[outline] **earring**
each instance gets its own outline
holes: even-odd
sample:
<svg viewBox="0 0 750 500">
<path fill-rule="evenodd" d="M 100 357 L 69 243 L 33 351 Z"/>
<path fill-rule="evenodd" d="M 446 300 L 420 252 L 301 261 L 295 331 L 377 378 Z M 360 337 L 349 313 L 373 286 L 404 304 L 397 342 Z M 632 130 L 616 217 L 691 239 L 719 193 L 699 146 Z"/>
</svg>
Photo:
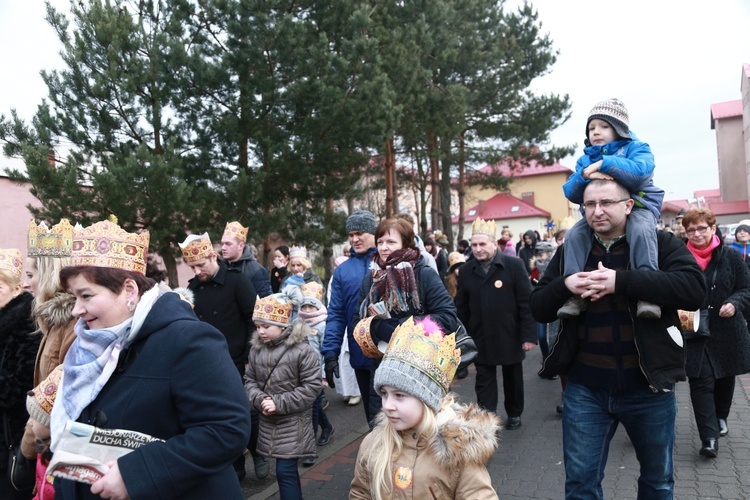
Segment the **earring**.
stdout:
<svg viewBox="0 0 750 500">
<path fill-rule="evenodd" d="M 131 300 L 128 300 L 126 305 L 129 312 L 133 312 L 135 310 L 135 306 L 132 302 Z"/>
</svg>

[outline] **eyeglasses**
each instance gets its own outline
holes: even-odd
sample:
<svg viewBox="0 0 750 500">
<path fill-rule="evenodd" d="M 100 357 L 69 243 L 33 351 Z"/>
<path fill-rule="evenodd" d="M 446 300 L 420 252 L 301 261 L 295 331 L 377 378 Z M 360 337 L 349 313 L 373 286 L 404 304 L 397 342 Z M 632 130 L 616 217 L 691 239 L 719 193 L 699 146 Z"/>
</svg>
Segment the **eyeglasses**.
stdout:
<svg viewBox="0 0 750 500">
<path fill-rule="evenodd" d="M 697 232 L 702 234 L 706 232 L 711 226 L 698 226 L 698 227 L 686 229 L 686 233 L 689 235 L 693 235 Z"/>
<path fill-rule="evenodd" d="M 583 207 L 588 210 L 594 210 L 598 204 L 602 209 L 607 209 L 619 203 L 625 202 L 630 200 L 630 198 L 625 199 L 617 200 L 606 200 L 594 201 L 592 200 L 583 202 Z"/>
</svg>

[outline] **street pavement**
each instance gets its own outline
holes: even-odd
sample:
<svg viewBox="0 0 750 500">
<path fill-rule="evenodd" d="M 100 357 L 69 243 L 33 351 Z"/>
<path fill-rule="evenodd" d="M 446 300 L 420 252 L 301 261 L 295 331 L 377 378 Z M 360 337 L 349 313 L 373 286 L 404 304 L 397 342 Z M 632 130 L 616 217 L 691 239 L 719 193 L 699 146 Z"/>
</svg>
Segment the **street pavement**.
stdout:
<svg viewBox="0 0 750 500">
<path fill-rule="evenodd" d="M 522 417 L 523 424 L 520 429 L 501 432 L 500 446 L 488 464 L 493 485 L 501 499 L 559 499 L 564 497 L 564 475 L 560 416 L 554 410 L 560 399 L 560 380 L 540 379 L 536 373 L 541 361 L 539 348 L 529 354 L 524 364 L 526 408 Z M 674 457 L 675 469 L 675 499 L 731 499 L 742 500 L 750 498 L 750 376 L 741 376 L 737 380 L 732 411 L 728 420 L 729 436 L 720 439 L 718 458 L 710 459 L 698 455 L 700 442 L 691 407 L 687 382 L 679 383 L 676 388 L 678 409 Z M 358 448 L 367 429 L 362 406 L 348 407 L 332 388 L 326 391 L 331 403 L 327 411 L 337 429 L 329 445 L 319 449 L 320 456 L 315 465 L 309 468 L 300 467 L 304 498 L 320 500 L 347 499 Z M 609 499 L 636 499 L 637 495 L 638 462 L 624 429 L 620 426 L 611 444 L 603 485 L 605 497 Z M 272 465 L 272 474 L 263 481 L 256 480 L 253 472 L 252 459 L 247 458 L 247 476 L 242 482 L 246 497 L 255 500 L 279 498 Z M 451 388 L 464 401 L 475 401 L 473 388 L 475 371 L 472 367 L 468 378 L 454 381 Z M 499 415 L 503 421 L 507 417 L 503 412 Z M 503 400 L 501 388 L 499 409 Z"/>
</svg>

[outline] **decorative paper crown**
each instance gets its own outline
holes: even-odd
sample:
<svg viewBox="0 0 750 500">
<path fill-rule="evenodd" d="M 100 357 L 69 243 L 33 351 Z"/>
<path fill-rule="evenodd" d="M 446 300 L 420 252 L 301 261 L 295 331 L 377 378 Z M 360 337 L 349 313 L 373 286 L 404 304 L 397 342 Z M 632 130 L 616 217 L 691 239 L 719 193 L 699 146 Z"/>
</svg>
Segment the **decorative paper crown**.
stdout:
<svg viewBox="0 0 750 500">
<path fill-rule="evenodd" d="M 487 235 L 494 239 L 496 238 L 496 224 L 494 220 L 486 221 L 480 218 L 476 218 L 472 225 L 472 235 L 481 234 Z"/>
<path fill-rule="evenodd" d="M 307 251 L 306 247 L 302 246 L 296 247 L 298 246 L 294 246 L 290 248 L 289 253 L 290 259 L 293 258 L 302 258 L 307 259 Z"/>
<path fill-rule="evenodd" d="M 53 226 L 51 230 L 47 228 L 46 224 L 42 222 L 37 226 L 32 218 L 28 227 L 28 257 L 35 257 L 49 256 L 56 257 L 67 257 L 71 256 L 72 250 L 74 229 L 66 218 L 62 218 L 59 223 Z"/>
<path fill-rule="evenodd" d="M 184 263 L 190 263 L 211 256 L 213 252 L 213 247 L 207 232 L 200 235 L 189 235 L 183 243 L 179 243 L 182 252 Z"/>
<path fill-rule="evenodd" d="M 293 306 L 292 302 L 283 302 L 278 299 L 283 294 L 275 294 L 256 300 L 253 312 L 253 321 L 258 321 L 269 324 L 284 327 L 290 326 L 290 318 L 293 310 Z"/>
<path fill-rule="evenodd" d="M 145 274 L 148 244 L 149 244 L 149 232 L 146 230 L 139 234 L 126 232 L 117 223 L 117 218 L 113 215 L 107 220 L 98 222 L 84 229 L 75 232 L 73 237 L 72 266 L 90 266 L 112 268 L 135 272 L 141 274 Z"/>
<path fill-rule="evenodd" d="M 428 319 L 416 325 L 412 316 L 395 329 L 376 374 L 374 384 L 376 389 L 384 385 L 388 385 L 403 390 L 421 400 L 437 411 L 440 407 L 440 399 L 447 393 L 461 359 L 460 350 L 456 348 L 455 333 L 444 335 L 433 321 L 428 320 L 434 327 L 427 331 L 425 325 Z"/>
<path fill-rule="evenodd" d="M 303 296 L 316 298 L 317 300 L 322 301 L 323 297 L 323 286 L 318 283 L 313 281 L 314 282 L 306 283 L 300 287 L 302 292 Z"/>
<path fill-rule="evenodd" d="M 243 227 L 238 221 L 234 221 L 226 224 L 223 236 L 230 236 L 234 237 L 243 242 L 247 242 L 248 228 Z"/>
<path fill-rule="evenodd" d="M 62 365 L 59 365 L 36 387 L 28 393 L 26 404 L 27 410 L 31 418 L 43 425 L 49 427 L 50 423 L 50 415 L 56 398 L 56 394 L 62 377 L 63 372 Z"/>
<path fill-rule="evenodd" d="M 23 258 L 20 250 L 13 248 L 9 249 L 0 249 L 0 269 L 7 271 L 16 276 L 20 279 L 23 267 Z"/>
</svg>

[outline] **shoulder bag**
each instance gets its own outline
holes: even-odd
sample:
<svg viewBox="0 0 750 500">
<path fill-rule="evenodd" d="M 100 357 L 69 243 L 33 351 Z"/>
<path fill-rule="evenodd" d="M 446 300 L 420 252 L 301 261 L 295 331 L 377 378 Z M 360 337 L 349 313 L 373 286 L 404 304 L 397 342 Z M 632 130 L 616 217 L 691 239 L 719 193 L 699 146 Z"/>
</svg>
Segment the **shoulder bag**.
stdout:
<svg viewBox="0 0 750 500">
<path fill-rule="evenodd" d="M 723 250 L 720 249 L 716 265 L 713 270 L 710 281 L 707 283 L 708 287 L 708 306 L 704 309 L 700 309 L 700 317 L 697 331 L 684 330 L 683 335 L 686 340 L 705 339 L 711 336 L 709 327 L 710 321 L 710 310 L 712 309 L 711 302 L 713 291 L 715 287 L 715 282 L 718 269 L 721 261 L 721 257 Z"/>
</svg>

